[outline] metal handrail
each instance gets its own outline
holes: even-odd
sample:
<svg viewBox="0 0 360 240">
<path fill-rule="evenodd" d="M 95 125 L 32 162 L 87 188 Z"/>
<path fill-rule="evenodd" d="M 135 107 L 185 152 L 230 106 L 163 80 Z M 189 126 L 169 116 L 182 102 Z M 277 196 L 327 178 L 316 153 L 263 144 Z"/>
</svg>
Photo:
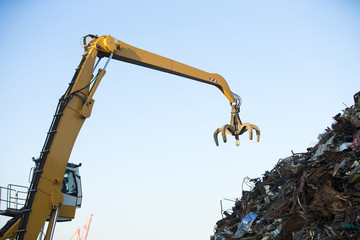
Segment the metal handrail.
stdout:
<svg viewBox="0 0 360 240">
<path fill-rule="evenodd" d="M 26 197 L 28 191 L 28 187 L 14 184 L 10 184 L 6 187 L 1 187 L 0 185 L 0 210 L 4 210 L 11 209 L 19 209 L 25 205 Z M 1 194 L 6 191 L 6 198 Z M 6 209 L 3 207 L 2 203 L 5 203 Z"/>
</svg>

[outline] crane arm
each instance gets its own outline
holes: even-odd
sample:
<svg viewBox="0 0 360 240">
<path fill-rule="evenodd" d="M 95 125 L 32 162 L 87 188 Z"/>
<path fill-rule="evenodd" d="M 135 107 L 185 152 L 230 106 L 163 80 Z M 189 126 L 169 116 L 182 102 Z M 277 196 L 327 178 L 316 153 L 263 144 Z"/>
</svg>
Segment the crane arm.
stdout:
<svg viewBox="0 0 360 240">
<path fill-rule="evenodd" d="M 221 75 L 214 73 L 210 73 L 173 60 L 147 51 L 135 47 L 120 41 L 110 36 L 102 36 L 95 40 L 99 47 L 99 56 L 104 55 L 108 57 L 110 52 L 114 52 L 112 58 L 117 60 L 122 61 L 156 70 L 165 72 L 212 85 L 213 85 L 220 89 L 230 102 L 230 103 L 234 103 L 236 100 L 227 83 Z"/>
<path fill-rule="evenodd" d="M 35 240 L 46 220 L 50 219 L 49 226 L 45 238 L 50 240 L 58 217 L 74 218 L 75 212 L 75 206 L 63 206 L 63 196 L 61 190 L 64 175 L 70 155 L 78 134 L 86 118 L 90 117 L 94 101 L 93 96 L 101 80 L 105 73 L 105 69 L 109 60 L 114 59 L 165 72 L 213 85 L 220 89 L 230 102 L 232 107 L 230 123 L 216 130 L 214 136 L 217 145 L 217 134 L 221 132 L 226 143 L 226 133 L 232 134 L 238 142 L 238 136 L 249 130 L 249 138 L 252 139 L 252 129 L 256 130 L 258 141 L 260 132 L 257 126 L 249 123 L 242 123 L 238 115 L 241 101 L 231 91 L 224 78 L 217 74 L 212 74 L 172 60 L 134 47 L 124 43 L 108 35 L 99 37 L 88 35 L 93 39 L 84 45 L 85 50 L 81 61 L 65 93 L 60 99 L 52 122 L 39 158 L 35 160 L 36 166 L 32 178 L 25 205 L 21 211 L 18 220 L 2 228 L 0 232 L 0 240 L 3 240 L 9 236 L 18 240 Z M 103 69 L 100 68 L 97 74 L 93 75 L 94 70 L 97 65 L 96 60 L 107 56 L 108 60 Z"/>
<path fill-rule="evenodd" d="M 86 35 L 84 38 L 84 45 L 89 46 L 96 46 L 99 58 L 106 57 L 110 57 L 117 60 L 165 72 L 201 82 L 212 85 L 220 89 L 220 90 L 229 101 L 232 108 L 230 123 L 224 125 L 216 130 L 214 134 L 215 143 L 218 145 L 217 135 L 221 132 L 225 143 L 227 140 L 226 135 L 227 133 L 235 137 L 237 146 L 239 143 L 239 136 L 248 131 L 250 140 L 253 136 L 253 130 L 255 130 L 258 142 L 260 137 L 260 130 L 256 125 L 248 123 L 242 123 L 239 116 L 241 101 L 240 97 L 231 91 L 229 86 L 226 81 L 221 75 L 214 73 L 210 73 L 173 60 L 144 50 L 140 49 L 118 40 L 109 35 L 98 37 L 89 34 L 93 39 L 86 45 Z"/>
</svg>

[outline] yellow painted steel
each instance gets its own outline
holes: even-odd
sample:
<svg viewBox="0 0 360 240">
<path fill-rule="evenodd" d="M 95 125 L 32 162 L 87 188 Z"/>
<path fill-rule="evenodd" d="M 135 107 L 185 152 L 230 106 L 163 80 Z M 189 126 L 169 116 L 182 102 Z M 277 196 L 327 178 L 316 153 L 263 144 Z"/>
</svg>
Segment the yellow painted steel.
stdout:
<svg viewBox="0 0 360 240">
<path fill-rule="evenodd" d="M 113 58 L 119 60 L 124 61 L 143 66 L 166 72 L 199 81 L 209 84 L 213 85 L 219 88 L 232 104 L 235 102 L 235 98 L 230 89 L 230 88 L 225 80 L 221 75 L 214 73 L 210 73 L 173 60 L 138 48 L 135 47 L 115 39 L 116 47 Z M 102 50 L 106 48 L 102 42 L 102 36 L 98 43 L 100 46 L 99 50 Z M 112 39 L 112 36 L 103 36 L 106 39 Z"/>
<path fill-rule="evenodd" d="M 13 223 L 13 224 L 4 234 L 1 238 L 2 239 L 14 239 L 16 237 L 16 233 L 18 229 L 20 222 L 21 219 L 19 219 Z"/>
<path fill-rule="evenodd" d="M 73 219 L 75 217 L 76 207 L 74 206 L 70 206 L 62 205 L 60 206 L 59 215 L 60 217 Z"/>
<path fill-rule="evenodd" d="M 64 95 L 71 98 L 63 113 L 48 155 L 44 167 L 37 189 L 28 219 L 24 239 L 36 239 L 40 231 L 46 220 L 54 209 L 58 206 L 62 204 L 62 195 L 61 191 L 62 181 L 71 152 L 76 139 L 85 119 L 81 113 L 84 102 L 81 96 L 89 93 L 89 85 L 92 78 L 92 72 L 97 54 L 97 49 L 90 48 L 86 50 L 85 60 L 81 66 L 78 76 L 75 80 L 73 87 Z"/>
<path fill-rule="evenodd" d="M 224 78 L 218 74 L 206 72 L 170 59 L 134 47 L 118 40 L 108 35 L 94 38 L 85 47 L 83 58 L 74 76 L 71 86 L 64 95 L 64 99 L 68 101 L 57 126 L 56 131 L 46 158 L 39 182 L 31 206 L 31 210 L 28 214 L 27 221 L 22 222 L 18 221 L 11 227 L 11 231 L 6 235 L 2 236 L 0 240 L 5 239 L 12 234 L 14 229 L 23 227 L 27 231 L 18 239 L 34 240 L 37 238 L 46 220 L 51 216 L 53 221 L 54 211 L 60 206 L 59 216 L 74 218 L 75 213 L 75 207 L 61 206 L 63 201 L 63 196 L 61 192 L 62 181 L 71 152 L 79 132 L 86 118 L 90 116 L 92 107 L 94 103 L 93 96 L 105 71 L 101 70 L 98 78 L 92 83 L 94 65 L 97 58 L 109 57 L 112 52 L 114 59 L 119 60 L 165 72 L 209 84 L 213 85 L 220 89 L 232 105 L 234 110 L 238 108 L 237 100 L 234 96 Z M 236 132 L 233 132 L 237 138 Z M 244 132 L 244 128 L 240 129 Z"/>
<path fill-rule="evenodd" d="M 50 240 L 52 235 L 52 233 L 51 233 L 53 228 L 56 223 L 56 219 L 55 214 L 56 216 L 56 211 L 55 209 L 53 210 L 52 211 L 50 215 L 49 223 L 47 229 L 44 240 Z"/>
</svg>

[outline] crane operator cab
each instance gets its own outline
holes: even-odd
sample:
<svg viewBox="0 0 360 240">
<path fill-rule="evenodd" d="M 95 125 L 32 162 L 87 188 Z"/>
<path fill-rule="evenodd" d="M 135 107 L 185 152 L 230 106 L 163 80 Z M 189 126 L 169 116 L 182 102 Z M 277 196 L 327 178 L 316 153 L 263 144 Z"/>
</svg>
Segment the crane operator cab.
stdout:
<svg viewBox="0 0 360 240">
<path fill-rule="evenodd" d="M 62 186 L 62 190 L 64 199 L 63 201 L 63 205 L 74 206 L 78 207 L 79 209 L 81 206 L 82 198 L 81 179 L 79 173 L 79 168 L 81 164 L 77 165 L 72 163 L 68 163 L 64 177 Z"/>
<path fill-rule="evenodd" d="M 63 200 L 63 207 L 71 207 L 80 208 L 81 206 L 82 201 L 82 197 L 81 178 L 79 172 L 79 168 L 81 165 L 81 163 L 79 164 L 68 163 L 64 177 L 62 186 Z M 70 217 L 61 216 L 61 213 L 59 217 L 58 217 L 57 221 L 61 222 L 62 221 L 71 221 L 73 217 L 68 218 Z"/>
<path fill-rule="evenodd" d="M 68 163 L 67 166 L 66 171 L 64 175 L 62 187 L 63 199 L 62 207 L 64 211 L 60 211 L 57 221 L 60 222 L 67 221 L 71 221 L 74 217 L 75 209 L 81 207 L 82 197 L 81 178 L 79 172 L 79 168 L 81 164 Z M 28 190 L 28 187 L 14 184 L 10 184 L 6 187 L 0 187 L 0 202 L 3 202 L 0 205 L 0 215 L 6 215 L 4 216 L 14 217 L 17 215 L 21 215 L 21 210 L 24 206 L 26 202 L 26 198 Z"/>
</svg>

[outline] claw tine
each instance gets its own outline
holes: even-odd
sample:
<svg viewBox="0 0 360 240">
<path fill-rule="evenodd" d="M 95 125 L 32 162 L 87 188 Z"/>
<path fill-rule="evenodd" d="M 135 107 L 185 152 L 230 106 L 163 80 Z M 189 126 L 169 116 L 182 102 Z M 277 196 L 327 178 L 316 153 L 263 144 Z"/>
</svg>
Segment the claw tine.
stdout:
<svg viewBox="0 0 360 240">
<path fill-rule="evenodd" d="M 260 130 L 256 130 L 257 143 L 258 141 L 259 143 L 260 137 Z"/>
<path fill-rule="evenodd" d="M 249 134 L 249 139 L 252 140 L 253 138 L 253 132 L 251 126 L 248 130 Z"/>
<path fill-rule="evenodd" d="M 259 142 L 260 138 L 260 131 L 257 125 L 252 125 L 256 132 L 257 142 Z"/>
<path fill-rule="evenodd" d="M 233 126 L 226 124 L 228 125 L 224 125 L 224 131 L 226 131 L 226 132 L 231 134 L 232 135 L 236 134 L 235 133 L 235 130 Z"/>
<path fill-rule="evenodd" d="M 247 129 L 249 133 L 249 139 L 252 140 L 253 136 L 252 125 L 249 123 L 245 123 L 242 125 L 245 125 L 245 129 Z"/>
<path fill-rule="evenodd" d="M 258 132 L 260 132 L 259 127 L 257 125 L 251 124 L 253 129 L 254 129 Z"/>
<path fill-rule="evenodd" d="M 239 130 L 237 132 L 238 135 L 242 135 L 244 133 L 248 130 L 246 126 L 243 124 L 239 127 Z"/>
<path fill-rule="evenodd" d="M 220 131 L 219 129 L 216 129 L 213 135 L 216 145 L 219 146 L 218 137 L 217 136 Z"/>
<path fill-rule="evenodd" d="M 236 135 L 235 132 L 235 128 L 234 127 L 230 125 L 226 125 L 226 130 L 228 130 L 231 134 L 232 135 Z"/>
<path fill-rule="evenodd" d="M 227 141 L 226 134 L 228 131 L 231 135 L 235 135 L 235 130 L 233 126 L 227 124 L 223 126 L 222 133 L 223 139 L 225 143 Z"/>
<path fill-rule="evenodd" d="M 224 127 L 222 131 L 222 137 L 225 144 L 227 142 L 226 131 L 226 127 Z"/>
<path fill-rule="evenodd" d="M 256 133 L 257 142 L 259 142 L 260 138 L 260 130 L 257 125 L 253 125 L 252 123 L 252 128 L 255 129 Z"/>
</svg>

